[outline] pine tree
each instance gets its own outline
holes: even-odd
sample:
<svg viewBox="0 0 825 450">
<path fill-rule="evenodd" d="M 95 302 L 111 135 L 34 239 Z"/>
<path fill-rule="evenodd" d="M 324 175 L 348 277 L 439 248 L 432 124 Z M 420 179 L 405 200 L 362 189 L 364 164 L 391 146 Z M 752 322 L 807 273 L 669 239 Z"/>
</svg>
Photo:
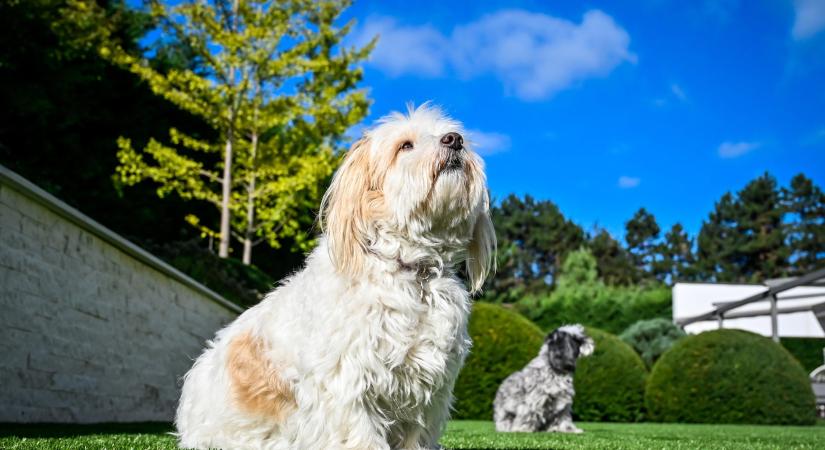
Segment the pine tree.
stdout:
<svg viewBox="0 0 825 450">
<path fill-rule="evenodd" d="M 606 283 L 612 285 L 628 285 L 637 283 L 642 280 L 642 275 L 634 262 L 632 255 L 615 239 L 611 236 L 609 232 L 603 229 L 596 229 L 592 235 L 588 237 L 587 247 L 597 261 L 597 265 L 601 279 Z"/>
<path fill-rule="evenodd" d="M 775 178 L 766 173 L 750 182 L 734 196 L 727 192 L 716 204 L 714 210 L 703 224 L 698 237 L 697 265 L 702 278 L 711 281 L 744 282 L 759 282 L 786 274 L 788 250 L 784 243 L 783 211 Z"/>
<path fill-rule="evenodd" d="M 490 295 L 508 301 L 514 299 L 526 292 L 536 292 L 550 289 L 555 282 L 555 276 L 565 255 L 579 247 L 584 241 L 584 232 L 580 227 L 566 218 L 554 203 L 544 200 L 536 200 L 528 195 L 522 199 L 514 195 L 510 195 L 491 211 L 499 243 L 498 245 L 497 274 L 488 284 L 486 289 Z M 508 299 L 501 298 L 506 294 Z"/>
<path fill-rule="evenodd" d="M 657 246 L 657 252 L 660 256 L 653 265 L 653 272 L 657 279 L 663 282 L 672 284 L 678 281 L 685 281 L 692 280 L 694 276 L 694 271 L 695 257 L 693 251 L 693 243 L 689 236 L 680 223 L 675 223 L 665 235 L 664 242 Z"/>
<path fill-rule="evenodd" d="M 786 211 L 789 215 L 785 221 L 787 244 L 791 252 L 789 268 L 790 273 L 794 275 L 800 275 L 825 267 L 825 193 L 808 178 L 800 173 L 792 179 L 789 188 L 783 188 L 783 201 Z"/>
<path fill-rule="evenodd" d="M 734 273 L 734 267 L 729 263 L 733 260 L 735 250 L 738 244 L 738 238 L 735 228 L 735 201 L 732 193 L 725 193 L 715 205 L 707 220 L 703 221 L 697 240 L 697 267 L 701 279 L 705 281 L 733 281 L 739 273 Z"/>
<path fill-rule="evenodd" d="M 770 174 L 766 173 L 749 183 L 738 194 L 737 233 L 744 238 L 742 246 L 738 249 L 739 259 L 739 269 L 742 280 L 758 281 L 787 275 L 787 259 L 789 252 L 785 244 L 783 221 L 784 213 L 776 180 Z"/>
<path fill-rule="evenodd" d="M 169 38 L 184 44 L 195 56 L 195 68 L 164 72 L 127 53 L 111 42 L 101 44 L 101 54 L 138 75 L 159 95 L 183 109 L 206 120 L 220 136 L 220 141 L 204 140 L 171 127 L 168 142 L 153 139 L 141 150 L 135 149 L 128 137 L 119 139 L 117 179 L 128 186 L 148 179 L 158 184 L 158 196 L 175 193 L 182 198 L 206 201 L 220 210 L 220 227 L 217 232 L 193 213 L 186 216 L 187 221 L 200 228 L 204 235 L 220 239 L 219 256 L 228 257 L 232 235 L 244 244 L 244 263 L 250 263 L 253 244 L 265 241 L 276 248 L 284 237 L 293 239 L 306 248 L 308 240 L 301 231 L 306 228 L 307 208 L 317 204 L 320 193 L 319 186 L 330 176 L 336 162 L 335 151 L 346 129 L 364 118 L 368 104 L 365 92 L 354 88 L 361 77 L 361 70 L 352 66 L 366 57 L 372 45 L 359 49 L 343 46 L 342 42 L 354 23 L 350 22 L 339 28 L 334 25 L 349 2 L 345 0 L 290 1 L 285 2 L 221 0 L 210 2 L 186 2 L 169 6 L 153 0 L 149 11 Z"/>
<path fill-rule="evenodd" d="M 640 208 L 633 216 L 630 220 L 625 223 L 625 235 L 626 247 L 632 258 L 634 263 L 641 273 L 652 275 L 654 264 L 657 258 L 657 248 L 660 231 L 660 228 L 656 221 L 655 217 L 644 208 Z"/>
</svg>

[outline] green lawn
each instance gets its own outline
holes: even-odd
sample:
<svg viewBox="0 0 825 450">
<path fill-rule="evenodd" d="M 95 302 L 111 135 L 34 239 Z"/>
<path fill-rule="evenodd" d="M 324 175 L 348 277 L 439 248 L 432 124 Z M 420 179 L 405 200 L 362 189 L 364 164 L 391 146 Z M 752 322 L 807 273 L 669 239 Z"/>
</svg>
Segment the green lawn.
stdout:
<svg viewBox="0 0 825 450">
<path fill-rule="evenodd" d="M 538 434 L 511 434 L 495 433 L 491 422 L 473 421 L 455 421 L 450 424 L 442 442 L 447 449 L 623 449 L 742 449 L 749 450 L 772 449 L 825 449 L 825 426 L 799 427 L 725 425 L 638 424 L 583 423 L 578 425 L 586 431 L 583 435 Z M 24 426 L 0 425 L 0 449 L 175 449 L 174 438 L 166 434 L 171 430 L 167 424 L 135 424 L 131 425 L 45 426 Z"/>
</svg>

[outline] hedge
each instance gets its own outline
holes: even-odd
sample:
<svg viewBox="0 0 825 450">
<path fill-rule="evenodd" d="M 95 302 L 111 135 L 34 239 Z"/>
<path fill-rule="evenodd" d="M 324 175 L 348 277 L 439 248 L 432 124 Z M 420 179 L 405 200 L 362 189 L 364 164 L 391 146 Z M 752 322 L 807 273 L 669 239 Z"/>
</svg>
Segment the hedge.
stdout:
<svg viewBox="0 0 825 450">
<path fill-rule="evenodd" d="M 608 286 L 600 283 L 592 286 L 581 286 L 571 289 L 557 289 L 548 296 L 526 297 L 516 304 L 517 310 L 533 321 L 547 332 L 567 323 L 581 323 L 601 329 L 614 334 L 618 334 L 640 319 L 669 318 L 672 314 L 672 295 L 670 290 L 664 287 Z"/>
<path fill-rule="evenodd" d="M 652 367 L 653 363 L 664 353 L 671 348 L 676 341 L 686 336 L 686 333 L 669 319 L 661 318 L 655 318 L 647 320 L 640 320 L 629 327 L 619 336 L 621 340 L 631 346 L 643 360 L 648 368 Z"/>
<path fill-rule="evenodd" d="M 795 358 L 786 349 L 767 338 L 740 330 L 723 329 L 703 333 L 682 339 L 660 358 L 653 368 L 647 388 L 645 400 L 649 418 L 661 422 L 778 424 L 792 424 L 805 425 L 815 423 L 814 398 L 806 372 Z"/>
<path fill-rule="evenodd" d="M 575 420 L 591 421 L 632 422 L 642 420 L 645 384 L 647 373 L 644 363 L 632 348 L 617 337 L 601 330 L 588 327 L 585 332 L 595 341 L 595 350 L 592 355 L 579 360 L 574 379 L 576 393 L 573 406 L 573 412 Z"/>
<path fill-rule="evenodd" d="M 473 340 L 473 347 L 458 378 L 454 391 L 454 419 L 465 419 L 492 420 L 492 403 L 500 383 L 513 372 L 520 370 L 537 355 L 545 337 L 537 326 L 517 313 L 493 304 L 478 302 L 474 304 L 469 323 L 469 332 Z"/>
<path fill-rule="evenodd" d="M 810 372 L 824 364 L 823 357 L 823 349 L 825 349 L 825 339 L 821 338 L 787 338 L 783 337 L 780 341 L 781 345 L 789 351 L 802 365 L 806 372 Z"/>
</svg>

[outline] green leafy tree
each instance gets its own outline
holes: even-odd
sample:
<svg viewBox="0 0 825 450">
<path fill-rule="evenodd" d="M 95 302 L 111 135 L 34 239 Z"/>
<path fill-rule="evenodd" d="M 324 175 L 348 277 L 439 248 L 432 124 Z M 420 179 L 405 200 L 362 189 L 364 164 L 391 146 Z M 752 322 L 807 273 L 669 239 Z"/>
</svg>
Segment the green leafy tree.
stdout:
<svg viewBox="0 0 825 450">
<path fill-rule="evenodd" d="M 499 246 L 497 273 L 489 282 L 487 286 L 488 295 L 504 301 L 513 301 L 526 292 L 548 291 L 554 285 L 556 273 L 564 256 L 584 243 L 584 232 L 579 226 L 566 218 L 555 204 L 546 200 L 536 200 L 527 194 L 523 199 L 511 194 L 498 205 L 492 208 L 492 217 L 495 225 Z"/>
<path fill-rule="evenodd" d="M 692 280 L 694 276 L 694 272 L 695 256 L 693 250 L 693 241 L 680 223 L 675 223 L 665 235 L 662 243 L 657 246 L 658 259 L 653 263 L 653 270 L 654 274 L 659 281 L 666 283 L 673 283 L 677 281 L 685 281 Z"/>
<path fill-rule="evenodd" d="M 219 256 L 228 257 L 231 235 L 244 244 L 244 263 L 250 263 L 252 246 L 264 241 L 277 248 L 283 238 L 289 238 L 305 249 L 310 243 L 302 231 L 306 228 L 307 206 L 317 204 L 321 184 L 330 176 L 336 161 L 335 151 L 345 131 L 366 116 L 368 102 L 365 92 L 354 88 L 361 78 L 361 69 L 353 66 L 364 59 L 372 47 L 350 48 L 341 43 L 353 25 L 352 21 L 339 28 L 335 24 L 349 2 L 344 0 L 297 0 L 284 2 L 221 0 L 213 2 L 185 2 L 171 6 L 153 0 L 149 11 L 166 35 L 185 45 L 194 56 L 195 68 L 161 70 L 124 51 L 110 40 L 100 46 L 101 54 L 144 79 L 155 93 L 212 125 L 220 139 L 205 140 L 171 127 L 167 142 L 153 139 L 141 150 L 136 150 L 129 138 L 119 138 L 117 178 L 128 186 L 148 179 L 158 184 L 157 194 L 162 197 L 174 193 L 184 199 L 205 201 L 220 210 L 220 225 L 217 231 L 192 212 L 185 219 L 200 229 L 203 235 L 219 239 Z"/>
<path fill-rule="evenodd" d="M 633 216 L 630 220 L 625 223 L 625 234 L 626 248 L 640 272 L 649 274 L 653 272 L 653 267 L 657 259 L 658 241 L 660 230 L 659 226 L 656 221 L 655 217 L 644 208 L 640 208 Z"/>
<path fill-rule="evenodd" d="M 609 232 L 603 229 L 596 229 L 592 235 L 588 238 L 586 245 L 596 259 L 599 272 L 601 279 L 608 284 L 613 285 L 627 285 L 636 283 L 640 281 L 642 277 L 640 272 L 634 263 L 631 255 L 626 249 L 622 247 L 621 243 L 612 237 Z"/>
<path fill-rule="evenodd" d="M 790 273 L 794 275 L 800 275 L 823 267 L 823 260 L 825 260 L 825 193 L 808 178 L 800 173 L 791 180 L 789 188 L 783 188 L 783 201 L 790 219 L 785 222 L 788 245 L 792 253 L 790 257 Z"/>
</svg>

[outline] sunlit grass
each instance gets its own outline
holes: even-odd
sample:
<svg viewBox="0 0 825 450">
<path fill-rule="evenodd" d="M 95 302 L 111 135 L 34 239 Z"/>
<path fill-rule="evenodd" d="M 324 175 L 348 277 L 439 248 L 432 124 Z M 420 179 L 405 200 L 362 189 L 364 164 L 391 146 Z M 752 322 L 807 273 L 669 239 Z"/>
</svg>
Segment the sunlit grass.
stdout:
<svg viewBox="0 0 825 450">
<path fill-rule="evenodd" d="M 825 427 L 821 424 L 810 427 L 731 425 L 649 424 L 578 423 L 586 432 L 581 435 L 560 434 L 496 433 L 491 422 L 480 421 L 455 421 L 450 423 L 442 442 L 446 449 L 557 449 L 561 450 L 596 449 L 728 449 L 732 450 L 791 449 L 821 449 L 825 440 Z M 4 425 L 0 426 L 0 449 L 140 449 L 163 450 L 176 448 L 175 438 L 168 433 L 172 430 L 168 424 L 114 424 L 110 425 Z"/>
</svg>

